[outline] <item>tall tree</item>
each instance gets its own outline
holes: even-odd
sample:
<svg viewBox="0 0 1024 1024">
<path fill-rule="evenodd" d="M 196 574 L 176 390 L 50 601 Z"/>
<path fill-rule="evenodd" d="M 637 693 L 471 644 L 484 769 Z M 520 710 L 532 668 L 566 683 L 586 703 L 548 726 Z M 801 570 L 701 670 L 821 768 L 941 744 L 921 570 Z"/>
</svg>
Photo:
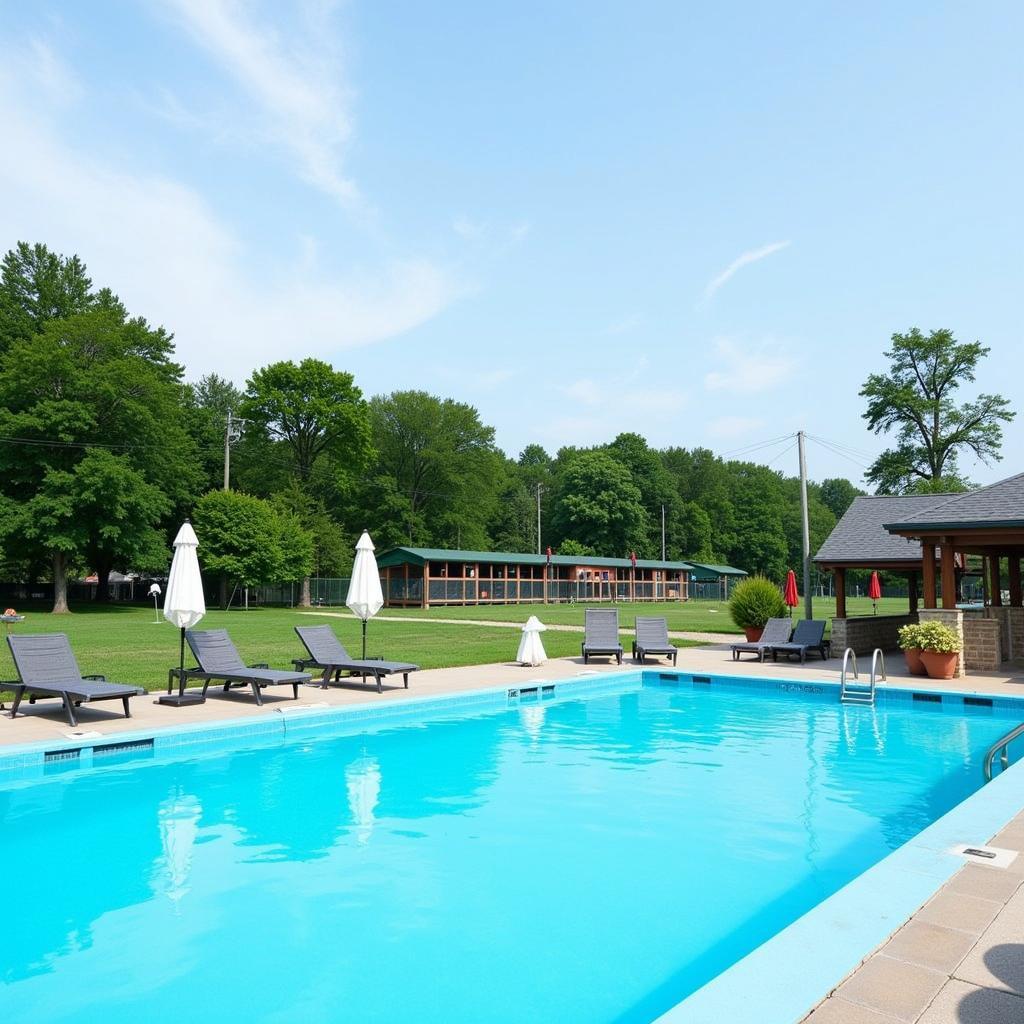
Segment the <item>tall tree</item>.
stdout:
<svg viewBox="0 0 1024 1024">
<path fill-rule="evenodd" d="M 344 492 L 356 483 L 371 456 L 370 430 L 367 406 L 350 373 L 336 370 L 321 360 L 307 358 L 297 364 L 291 361 L 277 362 L 254 372 L 249 380 L 241 412 L 251 423 L 251 429 L 284 448 L 290 458 L 296 481 L 312 502 L 315 498 L 313 483 L 315 468 L 324 460 L 330 460 L 336 485 Z M 310 583 L 308 573 L 303 580 L 300 604 L 310 605 Z"/>
<path fill-rule="evenodd" d="M 242 392 L 231 382 L 215 374 L 207 374 L 195 382 L 187 385 L 184 398 L 185 425 L 195 442 L 204 476 L 202 490 L 207 490 L 221 486 L 223 480 L 224 446 L 226 421 L 229 411 L 239 416 L 243 397 Z M 237 450 L 232 455 L 234 475 L 238 476 L 237 455 Z"/>
<path fill-rule="evenodd" d="M 869 401 L 863 416 L 876 434 L 895 432 L 897 446 L 880 454 L 865 476 L 881 493 L 902 493 L 922 486 L 926 489 L 962 488 L 964 484 L 958 465 L 958 456 L 970 451 L 985 464 L 1001 458 L 1002 424 L 1011 421 L 1015 415 L 1006 399 L 996 394 L 981 393 L 974 399 L 957 404 L 957 393 L 963 383 L 974 383 L 978 364 L 990 351 L 977 342 L 959 343 L 950 330 L 936 330 L 925 336 L 917 327 L 905 334 L 893 334 L 891 348 L 885 355 L 890 364 L 887 372 L 870 374 L 859 394 Z"/>
<path fill-rule="evenodd" d="M 860 489 L 854 486 L 849 480 L 842 478 L 827 478 L 821 481 L 820 490 L 820 500 L 833 514 L 837 520 L 843 516 L 856 497 L 865 493 Z"/>
<path fill-rule="evenodd" d="M 5 255 L 0 266 L 0 354 L 6 351 L 15 340 L 28 340 L 50 320 L 66 318 L 94 307 L 98 302 L 84 264 L 77 256 L 64 257 L 52 252 L 45 245 L 20 242 Z"/>
<path fill-rule="evenodd" d="M 486 529 L 496 503 L 496 488 L 501 477 L 503 458 L 494 445 L 494 429 L 482 423 L 476 409 L 464 403 L 439 398 L 422 391 L 403 391 L 371 399 L 370 406 L 373 445 L 377 453 L 376 475 L 392 480 L 395 500 L 391 507 L 406 514 L 405 544 L 427 543 L 450 547 L 483 548 L 490 542 Z"/>
<path fill-rule="evenodd" d="M 566 460 L 560 478 L 553 519 L 553 526 L 559 546 L 567 539 L 572 539 L 604 556 L 623 557 L 642 546 L 648 534 L 648 523 L 640 490 L 633 481 L 629 472 L 621 463 L 605 452 L 596 450 L 571 453 Z"/>
<path fill-rule="evenodd" d="M 305 484 L 310 480 L 316 460 L 324 455 L 330 455 L 348 472 L 358 474 L 368 461 L 370 437 L 366 406 L 351 374 L 337 370 L 321 360 L 307 358 L 297 364 L 289 360 L 275 363 L 254 372 L 248 382 L 241 412 L 257 430 L 265 432 L 270 438 L 284 442 L 292 457 L 295 473 L 300 483 Z"/>
<path fill-rule="evenodd" d="M 152 550 L 153 532 L 168 509 L 186 506 L 197 480 L 194 446 L 181 424 L 181 368 L 171 360 L 171 339 L 162 329 L 152 329 L 140 318 L 126 320 L 119 304 L 112 303 L 63 319 L 51 319 L 31 338 L 15 340 L 0 362 L 0 434 L 20 439 L 19 443 L 0 445 L 0 490 L 13 504 L 23 506 L 23 514 L 6 516 L 0 526 L 8 544 L 49 558 L 55 586 L 54 611 L 67 611 L 66 584 L 68 566 L 97 556 L 102 585 L 111 568 L 132 568 L 131 559 Z M 102 477 L 111 495 L 109 507 L 88 500 L 89 488 Z M 53 501 L 53 512 L 35 518 L 30 511 Z M 105 527 L 107 519 L 119 520 L 116 532 Z M 101 450 L 118 457 L 100 460 Z M 62 504 L 69 510 L 63 518 L 58 511 Z"/>
</svg>

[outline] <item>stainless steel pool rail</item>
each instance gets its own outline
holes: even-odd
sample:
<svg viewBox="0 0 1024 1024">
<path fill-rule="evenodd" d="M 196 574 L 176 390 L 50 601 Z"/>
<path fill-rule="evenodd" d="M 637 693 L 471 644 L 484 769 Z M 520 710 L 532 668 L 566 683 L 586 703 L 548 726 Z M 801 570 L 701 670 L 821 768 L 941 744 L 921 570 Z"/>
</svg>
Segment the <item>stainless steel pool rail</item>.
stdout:
<svg viewBox="0 0 1024 1024">
<path fill-rule="evenodd" d="M 841 675 L 840 699 L 842 703 L 874 706 L 876 685 L 879 678 L 878 671 L 880 666 L 881 673 L 880 677 L 883 681 L 887 679 L 883 652 L 877 648 L 873 652 L 870 678 L 867 684 L 860 684 L 855 651 L 848 646 L 844 653 Z M 852 665 L 852 676 L 848 674 L 848 668 Z"/>
<path fill-rule="evenodd" d="M 999 753 L 1001 769 L 1006 770 L 1009 765 L 1008 747 L 1011 742 L 1024 734 L 1024 722 L 1012 729 L 992 745 L 986 754 L 983 765 L 985 781 L 991 781 L 993 777 L 993 766 L 996 755 Z"/>
</svg>

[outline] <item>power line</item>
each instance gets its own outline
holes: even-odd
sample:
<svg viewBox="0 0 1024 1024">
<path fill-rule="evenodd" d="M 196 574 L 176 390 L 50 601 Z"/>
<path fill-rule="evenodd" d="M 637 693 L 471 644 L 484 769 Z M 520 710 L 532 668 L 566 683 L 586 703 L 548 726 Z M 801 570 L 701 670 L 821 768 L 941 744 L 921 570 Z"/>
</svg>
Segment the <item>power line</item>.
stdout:
<svg viewBox="0 0 1024 1024">
<path fill-rule="evenodd" d="M 791 434 L 783 435 L 769 440 L 754 442 L 748 445 L 719 453 L 719 458 L 724 458 L 728 456 L 744 453 L 748 453 L 773 446 L 795 437 L 795 434 Z"/>
<path fill-rule="evenodd" d="M 870 467 L 859 459 L 852 456 L 825 440 L 811 435 L 807 435 L 809 439 L 815 442 L 820 446 L 845 459 L 856 465 L 863 470 L 868 471 Z"/>
</svg>

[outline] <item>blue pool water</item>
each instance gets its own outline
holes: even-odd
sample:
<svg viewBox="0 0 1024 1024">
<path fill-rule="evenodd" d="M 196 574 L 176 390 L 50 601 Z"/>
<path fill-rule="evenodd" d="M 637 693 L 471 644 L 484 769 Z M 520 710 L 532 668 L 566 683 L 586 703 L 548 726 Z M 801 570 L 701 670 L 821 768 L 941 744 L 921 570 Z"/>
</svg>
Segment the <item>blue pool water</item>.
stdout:
<svg viewBox="0 0 1024 1024">
<path fill-rule="evenodd" d="M 649 1022 L 929 824 L 981 786 L 981 754 L 1022 715 L 992 709 L 894 703 L 871 708 L 839 706 L 834 695 L 764 693 L 741 687 L 671 684 L 635 673 L 592 693 L 467 710 L 432 707 L 419 718 L 371 724 L 358 734 L 310 733 L 287 742 L 56 774 L 35 781 L 0 784 L 0 840 L 5 868 L 0 1004 L 6 1022 L 316 1021 L 469 1021 Z"/>
</svg>

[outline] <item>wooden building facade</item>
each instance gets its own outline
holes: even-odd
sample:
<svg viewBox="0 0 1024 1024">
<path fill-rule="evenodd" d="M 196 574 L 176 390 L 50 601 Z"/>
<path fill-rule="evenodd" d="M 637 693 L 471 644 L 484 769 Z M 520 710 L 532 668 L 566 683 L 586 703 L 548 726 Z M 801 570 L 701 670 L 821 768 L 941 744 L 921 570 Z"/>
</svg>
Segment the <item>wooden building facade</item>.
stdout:
<svg viewBox="0 0 1024 1024">
<path fill-rule="evenodd" d="M 436 605 L 471 605 L 576 602 L 687 601 L 692 565 L 684 562 L 586 556 L 539 555 L 535 554 L 397 547 L 384 552 L 378 560 L 386 606 L 425 607 Z"/>
</svg>

